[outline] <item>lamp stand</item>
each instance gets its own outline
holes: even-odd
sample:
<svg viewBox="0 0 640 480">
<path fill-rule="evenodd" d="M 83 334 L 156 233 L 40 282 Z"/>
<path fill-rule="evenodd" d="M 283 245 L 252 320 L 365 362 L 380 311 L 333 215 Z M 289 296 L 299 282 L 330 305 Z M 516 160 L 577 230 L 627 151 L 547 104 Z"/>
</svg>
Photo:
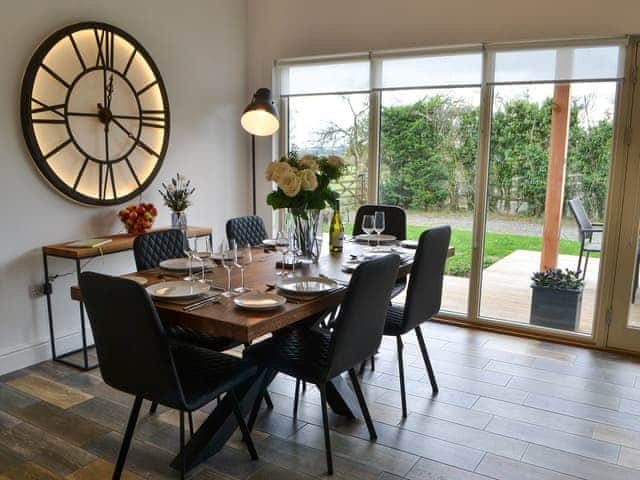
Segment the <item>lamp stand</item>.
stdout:
<svg viewBox="0 0 640 480">
<path fill-rule="evenodd" d="M 251 135 L 251 139 L 252 161 L 252 202 L 253 208 L 252 212 L 255 216 L 257 212 L 256 207 L 256 169 L 255 146 L 255 135 Z"/>
</svg>

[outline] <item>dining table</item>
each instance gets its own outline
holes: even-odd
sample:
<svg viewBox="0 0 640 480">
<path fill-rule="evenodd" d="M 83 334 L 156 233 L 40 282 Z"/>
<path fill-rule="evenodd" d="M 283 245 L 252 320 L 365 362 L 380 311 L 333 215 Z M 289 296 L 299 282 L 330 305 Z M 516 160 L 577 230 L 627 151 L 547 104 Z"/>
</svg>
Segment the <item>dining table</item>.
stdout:
<svg viewBox="0 0 640 480">
<path fill-rule="evenodd" d="M 186 309 L 184 304 L 152 299 L 162 321 L 218 336 L 230 338 L 246 345 L 310 318 L 319 318 L 335 310 L 341 303 L 346 293 L 351 274 L 345 264 L 349 259 L 360 258 L 374 249 L 349 237 L 344 242 L 342 253 L 329 253 L 328 241 L 322 241 L 323 246 L 316 262 L 299 264 L 294 267 L 285 265 L 288 277 L 279 276 L 281 255 L 269 246 L 252 247 L 252 263 L 245 269 L 245 285 L 255 292 L 278 292 L 277 286 L 281 279 L 293 276 L 310 277 L 322 277 L 336 281 L 337 287 L 327 293 L 308 298 L 290 297 L 284 305 L 276 309 L 264 311 L 242 309 L 235 304 L 233 299 L 218 295 L 216 301 L 193 310 Z M 184 447 L 187 470 L 191 469 L 223 448 L 237 427 L 231 400 L 224 396 Z M 356 395 L 341 375 L 327 383 L 327 402 L 335 413 L 353 419 L 362 416 Z M 265 378 L 258 376 L 237 387 L 236 393 L 244 413 L 249 413 Z M 146 279 L 146 286 L 177 279 L 178 275 L 159 268 L 129 274 Z M 217 266 L 203 273 L 214 291 L 226 288 L 227 274 L 226 269 Z M 401 264 L 398 273 L 399 280 L 410 274 L 413 263 L 413 250 L 397 247 L 397 251 L 401 256 Z M 82 302 L 82 295 L 78 286 L 72 286 L 71 299 Z M 232 269 L 232 285 L 237 286 L 240 282 L 240 269 Z M 176 456 L 171 465 L 179 469 L 180 458 Z M 448 257 L 455 255 L 455 248 L 449 246 Z M 194 262 L 194 273 L 200 276 L 198 263 Z M 373 253 L 380 255 L 385 251 Z"/>
</svg>

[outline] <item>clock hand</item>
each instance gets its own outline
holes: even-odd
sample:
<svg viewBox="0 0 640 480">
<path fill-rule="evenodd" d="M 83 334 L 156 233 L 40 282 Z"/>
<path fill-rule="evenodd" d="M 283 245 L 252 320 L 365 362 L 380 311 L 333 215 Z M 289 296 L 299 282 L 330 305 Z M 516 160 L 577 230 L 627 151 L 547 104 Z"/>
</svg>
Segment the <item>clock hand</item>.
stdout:
<svg viewBox="0 0 640 480">
<path fill-rule="evenodd" d="M 155 156 L 159 158 L 159 154 L 141 140 L 134 135 L 127 129 L 123 126 L 121 122 L 115 118 L 110 119 L 113 121 L 115 125 L 119 127 L 129 138 L 133 140 L 144 150 L 148 153 Z"/>
</svg>

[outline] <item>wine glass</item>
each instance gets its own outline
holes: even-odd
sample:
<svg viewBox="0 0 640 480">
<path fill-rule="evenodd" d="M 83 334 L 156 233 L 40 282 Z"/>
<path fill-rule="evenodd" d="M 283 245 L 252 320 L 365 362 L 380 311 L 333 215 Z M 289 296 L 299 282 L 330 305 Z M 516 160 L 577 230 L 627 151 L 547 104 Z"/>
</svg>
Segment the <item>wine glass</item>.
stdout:
<svg viewBox="0 0 640 480">
<path fill-rule="evenodd" d="M 189 238 L 185 234 L 183 237 L 183 252 L 188 259 L 188 276 L 183 279 L 189 281 L 195 281 L 198 279 L 193 274 L 193 260 L 195 259 L 201 261 L 197 254 L 191 246 Z M 194 247 L 197 247 L 197 242 L 198 241 L 194 242 Z"/>
<path fill-rule="evenodd" d="M 289 225 L 287 231 L 287 238 L 288 248 L 287 252 L 291 258 L 291 273 L 286 276 L 295 276 L 295 269 L 298 252 L 297 244 L 296 239 L 295 230 L 293 225 Z"/>
<path fill-rule="evenodd" d="M 285 256 L 289 249 L 290 244 L 286 234 L 282 231 L 279 231 L 276 236 L 275 241 L 275 250 L 281 254 L 281 269 L 275 275 L 282 276 L 286 275 L 286 271 L 285 264 L 286 266 Z"/>
<path fill-rule="evenodd" d="M 367 244 L 370 245 L 370 237 L 374 230 L 374 226 L 375 224 L 374 219 L 374 215 L 365 215 L 363 216 L 362 225 L 362 230 L 368 235 L 367 240 Z"/>
<path fill-rule="evenodd" d="M 374 230 L 377 236 L 377 247 L 380 248 L 380 235 L 384 232 L 385 228 L 385 215 L 384 211 L 376 211 L 374 215 Z"/>
<path fill-rule="evenodd" d="M 222 267 L 226 270 L 227 274 L 227 283 L 226 288 L 222 295 L 226 297 L 232 297 L 237 294 L 231 290 L 231 274 L 233 258 L 230 251 L 228 241 L 224 239 L 220 244 L 219 252 L 220 254 L 220 263 Z"/>
<path fill-rule="evenodd" d="M 245 287 L 244 271 L 252 262 L 252 250 L 251 245 L 247 243 L 240 245 L 234 240 L 232 240 L 233 257 L 234 265 L 241 270 L 241 286 L 234 289 L 235 292 L 242 293 L 250 291 L 250 289 Z"/>
<path fill-rule="evenodd" d="M 213 251 L 212 237 L 207 236 L 205 239 L 204 249 L 202 251 L 198 252 L 198 256 L 202 259 L 202 269 L 200 283 L 208 283 L 208 281 L 205 277 L 205 263 L 211 258 Z M 216 265 L 211 262 L 210 261 L 211 266 Z"/>
</svg>

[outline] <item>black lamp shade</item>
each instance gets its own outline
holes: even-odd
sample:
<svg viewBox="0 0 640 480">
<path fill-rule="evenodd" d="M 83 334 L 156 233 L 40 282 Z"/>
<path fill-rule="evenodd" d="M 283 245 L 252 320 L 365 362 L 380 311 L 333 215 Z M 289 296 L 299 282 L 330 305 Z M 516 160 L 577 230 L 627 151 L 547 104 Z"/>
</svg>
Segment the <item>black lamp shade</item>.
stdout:
<svg viewBox="0 0 640 480">
<path fill-rule="evenodd" d="M 274 134 L 279 128 L 278 112 L 272 100 L 271 91 L 266 88 L 261 88 L 256 91 L 250 104 L 245 108 L 241 117 L 241 125 L 248 133 L 258 136 L 268 136 Z"/>
</svg>

